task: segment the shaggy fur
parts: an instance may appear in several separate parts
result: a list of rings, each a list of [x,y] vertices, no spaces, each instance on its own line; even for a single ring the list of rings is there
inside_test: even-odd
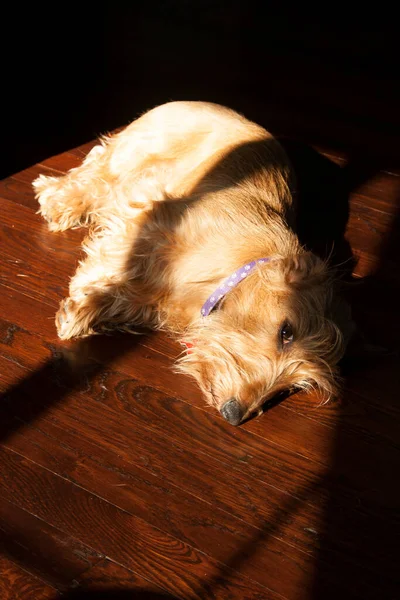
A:
[[[163,328],[194,345],[191,352],[182,356],[178,362],[178,369],[196,379],[208,402],[220,410],[228,421],[237,424],[259,410],[265,400],[286,389],[318,387],[328,396],[334,393],[337,363],[344,353],[344,336],[337,324],[335,311],[339,305],[333,298],[333,280],[326,264],[302,248],[294,231],[295,209],[292,191],[292,173],[287,157],[276,140],[262,128],[227,108],[203,102],[173,102],[151,110],[118,134],[103,139],[89,154],[82,165],[61,178],[40,176],[33,184],[40,204],[40,212],[48,222],[50,231],[62,231],[70,227],[90,226],[90,234],[83,244],[86,254],[70,284],[70,296],[62,301],[56,319],[58,334],[63,339],[118,329]],[[218,307],[206,318],[201,318],[200,309],[207,297],[234,271],[246,263],[262,257],[271,257],[270,262],[259,266],[223,299]],[[292,327],[293,339],[283,340],[282,327],[286,323]]]

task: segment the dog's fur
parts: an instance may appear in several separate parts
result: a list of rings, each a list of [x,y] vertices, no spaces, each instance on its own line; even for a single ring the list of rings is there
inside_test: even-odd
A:
[[[178,360],[178,368],[196,379],[208,402],[216,407],[234,425],[259,410],[265,400],[286,389],[318,387],[329,397],[335,390],[336,366],[344,351],[345,341],[335,316],[334,283],[327,264],[302,247],[294,231],[295,212],[291,166],[283,150],[276,140],[262,128],[229,109],[213,104],[198,102],[172,102],[151,110],[118,134],[103,139],[89,154],[82,165],[60,178],[40,176],[33,184],[40,204],[40,212],[48,222],[51,232],[79,226],[91,226],[90,234],[84,243],[86,254],[70,284],[70,296],[61,302],[56,321],[59,336],[63,339],[116,329],[129,330],[145,327],[167,329],[195,346]],[[270,262],[260,265],[222,300],[219,306],[206,318],[201,318],[200,307],[217,286],[235,270],[248,262],[263,257],[271,258]],[[292,343],[283,344],[280,331],[284,322],[292,323],[294,335]],[[230,410],[224,410],[231,398]]]

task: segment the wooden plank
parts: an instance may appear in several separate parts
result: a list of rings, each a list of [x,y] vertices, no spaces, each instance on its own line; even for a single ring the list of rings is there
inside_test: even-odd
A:
[[[96,565],[73,582],[73,593],[69,597],[74,600],[86,600],[91,599],[106,600],[107,597],[110,600],[123,600],[123,596],[118,594],[123,594],[126,599],[130,598],[140,600],[173,600],[177,597],[167,593],[159,587],[133,572],[115,563],[107,558]]]
[[[0,451],[0,470],[4,486],[4,497],[12,497],[14,502],[26,511],[31,512],[52,525],[90,545],[116,562],[153,581],[168,592],[181,598],[197,598],[201,600],[210,596],[210,582],[217,582],[222,578],[220,598],[242,598],[244,589],[249,598],[278,598],[276,594],[252,581],[237,574],[230,567],[226,567],[182,541],[157,529],[148,523],[131,515],[96,496],[3,447]],[[43,490],[47,491],[43,498]]]
[[[0,243],[2,248],[1,259],[1,281],[8,286],[38,298],[47,303],[51,302],[55,307],[63,295],[67,293],[69,277],[73,274],[80,254],[78,243],[82,238],[82,234],[76,231],[66,234],[49,236],[46,225],[42,223],[39,215],[34,214],[30,208],[21,206],[6,200],[0,199],[0,213],[1,217],[0,234]]]
[[[11,559],[23,569],[34,575],[47,584],[58,589],[67,589],[72,579],[75,579],[98,562],[103,557],[86,546],[36,517],[3,498],[0,490],[0,552]]]
[[[157,454],[164,455],[173,466],[175,460],[169,449],[171,439],[157,439],[153,433],[139,423],[125,423],[123,432],[108,412],[97,411],[96,421],[108,422],[108,432],[105,436],[107,452],[102,452],[102,459],[96,446],[104,435],[104,430],[100,435],[84,433],[80,424],[62,417],[56,407],[50,407],[48,415],[53,420],[56,414],[63,420],[62,429],[78,433],[78,439],[91,437],[94,442],[82,464],[77,464],[70,470],[76,459],[70,452],[65,455],[64,447],[74,448],[73,436],[65,436],[60,429],[62,447],[52,446],[49,439],[51,429],[38,418],[36,422],[46,433],[45,437],[39,435],[30,449],[19,448],[31,458],[85,487],[109,502],[142,519],[149,520],[154,525],[225,564],[229,564],[230,557],[240,555],[238,549],[246,547],[248,554],[255,540],[269,540],[268,545],[243,564],[239,572],[272,589],[277,585],[273,575],[267,567],[277,554],[286,570],[291,573],[291,584],[302,579],[305,571],[304,561],[311,567],[311,556],[296,553],[291,545],[287,546],[273,535],[275,525],[255,529],[246,525],[240,520],[223,513],[212,510],[208,501],[199,502],[196,496],[205,494],[201,490],[207,482],[208,458],[194,452],[191,461],[196,463],[200,460],[201,485],[189,497],[183,490],[186,480],[179,481],[171,470],[172,477],[178,487],[176,491],[166,488],[162,481],[165,476],[158,474],[162,479],[158,481],[154,474],[145,474],[139,463],[139,470],[132,464],[109,462],[107,455],[114,445],[114,436],[122,441],[123,448],[128,443],[130,448],[125,456],[146,456],[146,447],[153,452],[157,461]],[[89,458],[96,455],[101,467],[104,461],[108,462],[107,470],[99,469],[98,465]],[[7,437],[6,445],[17,449],[15,433],[11,439]],[[179,448],[180,460],[185,448]],[[38,456],[37,449],[46,445]],[[71,414],[75,416],[76,408],[72,408]],[[8,425],[3,415],[3,425]],[[118,454],[123,450],[118,444]],[[129,432],[126,441],[124,431]],[[278,502],[277,511],[282,511]],[[50,465],[49,457],[54,457]],[[294,505],[302,504],[294,500]],[[281,497],[286,504],[287,498]],[[90,396],[83,401],[90,401]],[[140,440],[140,447],[135,442]],[[189,462],[185,468],[190,468]]]
[[[231,473],[224,465],[191,449],[172,445],[170,440],[146,433],[140,424],[135,432],[130,424],[126,435],[116,431],[115,423],[110,419],[110,433],[106,439],[104,431],[97,435],[81,425],[65,421],[60,414],[58,419],[39,418],[27,434],[14,434],[11,443],[13,449],[96,493],[111,502],[144,518],[150,513],[152,522],[162,529],[175,533],[180,530],[185,539],[208,553],[215,553],[218,535],[215,530],[224,531],[222,545],[230,545],[230,531],[235,531],[235,537],[243,542],[249,532],[257,528],[259,535],[268,534],[269,548],[281,547],[281,552],[290,556],[292,552],[280,545],[275,538],[282,540],[318,559],[320,540],[324,540],[325,552],[331,563],[340,556],[354,564],[370,564],[372,569],[378,572],[396,572],[397,562],[391,555],[395,549],[395,535],[388,536],[389,530],[395,532],[397,525],[385,523],[368,510],[368,501],[360,508],[350,499],[344,504],[338,498],[336,514],[325,516],[324,506],[313,506],[313,488],[301,499],[284,494],[272,486],[261,483],[244,471]],[[341,529],[341,537],[331,539],[325,534],[334,526]],[[266,553],[265,549],[259,549],[253,563],[259,564]],[[228,515],[236,515],[247,524],[245,529]],[[386,536],[387,541],[384,547],[376,541]],[[116,445],[112,441],[117,435],[121,441]],[[213,481],[207,476],[211,469]]]
[[[25,571],[6,557],[0,555],[0,593],[2,600],[55,600],[60,597],[56,590]]]
[[[124,431],[119,427],[120,416],[105,412],[100,402],[96,410],[89,397],[83,397],[81,402],[69,408],[63,402],[63,411],[51,410],[47,417],[36,419],[36,426],[47,435],[36,433],[33,448],[13,436],[13,448],[82,485],[91,485],[90,489],[113,503],[144,518],[148,509],[154,522],[164,531],[171,524],[173,532],[208,553],[223,546],[225,551],[229,546],[229,531],[235,531],[235,537],[245,543],[249,526],[257,527],[259,536],[268,533],[268,549],[291,558],[292,568],[296,557],[287,547],[280,546],[277,537],[318,557],[318,544],[315,538],[324,539],[324,532],[332,527],[332,520],[342,531],[340,538],[329,540],[332,555],[324,548],[332,564],[338,555],[352,561],[354,573],[359,561],[368,564],[379,573],[386,569],[388,579],[396,567],[387,560],[395,548],[389,549],[392,537],[388,535],[395,525],[389,510],[386,523],[377,516],[383,511],[372,508],[369,493],[364,493],[361,507],[343,493],[336,493],[336,510],[328,519],[324,512],[325,503],[330,497],[330,489],[335,489],[336,483],[331,486],[314,472],[316,479],[307,486],[299,482],[299,473],[282,468],[282,461],[269,477],[269,461],[277,462],[277,455],[271,456],[269,445],[263,444],[264,469],[258,471],[258,478],[248,467],[256,452],[255,440],[245,445],[236,440],[236,444],[241,452],[248,451],[252,456],[244,456],[241,466],[219,452],[217,461],[204,452],[204,447],[197,444],[190,447],[187,442],[182,446],[167,434],[148,429],[149,419],[137,413],[134,421],[124,416]],[[75,464],[71,472],[71,457],[62,457],[63,452],[53,444],[58,438],[70,448],[78,447],[90,457],[97,456],[103,466],[107,465],[107,473],[95,472],[99,469],[86,458],[84,468]],[[208,502],[211,497],[214,505],[226,512],[225,517],[216,513],[208,514],[207,507],[188,497],[186,505],[179,506],[186,495],[184,489]],[[102,402],[110,389],[118,387],[116,375],[107,377],[101,376]],[[283,474],[290,480],[296,495],[291,497],[276,489]],[[165,500],[161,498],[164,485],[153,481],[155,475],[180,489],[179,497],[170,489]],[[252,560],[252,567],[256,566],[258,571],[266,570],[262,563],[265,552],[259,550]],[[244,529],[226,516],[235,513],[249,525]],[[204,523],[208,523],[206,543],[201,533],[192,526],[195,522],[203,531]],[[151,473],[154,487],[150,488],[149,474],[143,489],[143,469]],[[377,539],[387,539],[382,553],[377,551]],[[325,502],[315,502],[320,495],[320,487],[325,488]],[[225,540],[217,541],[216,531],[224,531]],[[132,487],[140,495],[135,499],[130,496]],[[100,398],[93,386],[89,396]],[[166,422],[171,429],[167,415],[163,414],[164,430]],[[152,402],[149,393],[140,402]],[[162,517],[163,506],[168,506],[168,514]],[[145,503],[142,512],[137,512],[141,502]],[[137,466],[131,457],[140,457]],[[183,434],[187,428],[181,424],[180,429]],[[211,470],[213,477],[210,482],[208,474]],[[320,573],[327,567],[320,564]],[[158,394],[155,402],[163,401]],[[117,393],[122,399],[122,388]],[[91,417],[96,412],[96,423]],[[354,539],[358,539],[359,545],[354,545]],[[89,438],[93,447],[87,446]],[[54,438],[51,447],[49,437]],[[214,429],[209,426],[211,436]],[[120,462],[121,453],[125,460]],[[121,474],[115,480],[115,473]]]

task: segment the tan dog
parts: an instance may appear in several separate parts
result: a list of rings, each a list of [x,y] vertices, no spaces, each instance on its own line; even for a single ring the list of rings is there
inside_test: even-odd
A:
[[[332,277],[325,263],[302,247],[293,229],[295,212],[292,194],[292,175],[288,159],[278,142],[262,128],[227,108],[203,102],[173,102],[151,110],[118,134],[104,139],[91,151],[82,165],[60,178],[40,176],[34,183],[41,212],[52,232],[90,224],[91,232],[84,245],[87,256],[70,282],[70,296],[62,302],[55,321],[61,339],[118,329],[127,330],[145,327],[166,329],[185,341],[190,351],[179,359],[178,369],[194,377],[211,405],[215,406],[230,423],[236,425],[260,409],[265,400],[286,389],[319,387],[328,398],[335,390],[336,366],[344,351],[344,337],[335,322]]]

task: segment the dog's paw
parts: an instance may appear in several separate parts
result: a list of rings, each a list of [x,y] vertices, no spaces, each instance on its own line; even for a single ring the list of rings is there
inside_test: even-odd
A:
[[[62,231],[79,225],[83,211],[80,203],[71,199],[69,190],[64,177],[59,178],[41,175],[32,184],[40,207],[38,212],[47,222],[50,231]]]
[[[75,315],[74,311],[76,304],[71,298],[65,298],[60,302],[60,306],[55,319],[58,336],[62,339],[68,339],[74,336],[72,332],[74,328]]]
[[[90,333],[90,325],[88,316],[88,312],[84,306],[81,306],[71,298],[65,298],[61,303],[55,319],[57,331],[59,338],[64,340],[76,337],[81,337]]]
[[[56,177],[52,177],[41,175],[32,183],[35,193],[35,197],[37,198],[40,207],[38,213],[48,222],[49,230],[56,231],[61,229],[58,222],[60,216],[57,207],[56,195],[59,187],[58,180]]]

